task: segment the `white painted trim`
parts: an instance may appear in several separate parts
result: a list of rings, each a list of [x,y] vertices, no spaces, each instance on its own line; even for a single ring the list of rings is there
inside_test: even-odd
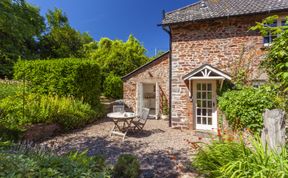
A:
[[[159,119],[158,118],[160,115],[160,89],[158,81],[157,83],[156,81],[155,88],[156,86],[155,91],[155,95],[156,93],[155,98],[155,103],[156,101],[155,106],[155,119]]]
[[[211,130],[217,131],[218,125],[218,121],[217,104],[217,96],[216,87],[217,89],[216,81],[214,80],[194,80],[193,83],[193,117],[194,125],[196,130],[208,130],[213,131]],[[197,124],[197,103],[197,83],[203,83],[201,82],[211,83],[212,85],[212,125],[207,125]]]
[[[209,66],[210,65],[206,65],[202,67],[201,67],[192,73],[188,76],[183,79],[185,80],[202,79],[226,79],[231,80],[231,77],[224,73]],[[203,76],[201,77],[195,77],[194,75],[198,73],[199,72],[201,72]],[[210,77],[211,72],[213,72],[219,75],[219,77],[217,76],[212,76]]]
[[[223,77],[193,77],[189,78],[189,80],[225,80],[225,78]]]

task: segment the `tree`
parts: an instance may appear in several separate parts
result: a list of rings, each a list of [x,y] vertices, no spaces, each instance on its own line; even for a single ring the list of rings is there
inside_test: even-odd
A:
[[[48,23],[48,32],[40,38],[40,54],[41,58],[45,59],[50,58],[60,58],[77,57],[79,58],[84,57],[84,49],[83,45],[92,42],[93,38],[87,33],[81,33],[70,26],[67,16],[59,9],[55,8],[54,11],[49,10],[46,16]]]
[[[123,76],[149,61],[149,58],[145,54],[146,50],[134,36],[130,35],[126,42],[119,40],[111,40],[107,38],[102,38],[98,43],[90,44],[90,52],[88,52],[88,56],[98,61],[100,66],[102,66],[102,70],[106,76],[112,71],[116,76]]]
[[[44,18],[40,16],[39,9],[30,5],[24,0],[1,0],[0,3],[0,53],[0,77],[12,77],[12,67],[14,62],[20,57],[25,59],[30,58],[36,58],[37,44],[37,37],[38,39],[45,28]]]

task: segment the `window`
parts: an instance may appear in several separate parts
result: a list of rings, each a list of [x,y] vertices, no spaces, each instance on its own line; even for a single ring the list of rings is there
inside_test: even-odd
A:
[[[274,39],[277,38],[277,35],[274,35],[270,33],[268,35],[263,38],[264,47],[265,46],[270,46]],[[286,20],[282,18],[280,19],[279,19],[273,23],[271,24],[267,24],[268,26],[273,27],[282,26],[286,26],[287,24],[286,25]]]

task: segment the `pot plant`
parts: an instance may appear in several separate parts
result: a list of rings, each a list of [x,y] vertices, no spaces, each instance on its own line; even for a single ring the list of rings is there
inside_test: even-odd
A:
[[[168,119],[169,110],[168,105],[167,99],[163,96],[162,97],[162,108],[161,119]]]

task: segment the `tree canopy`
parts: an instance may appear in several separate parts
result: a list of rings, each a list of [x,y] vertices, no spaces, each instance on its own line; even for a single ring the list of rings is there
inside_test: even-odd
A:
[[[91,43],[89,46],[85,46],[88,48],[86,54],[91,58],[97,60],[100,66],[102,66],[102,71],[108,75],[111,72],[118,76],[123,76],[129,72],[146,63],[149,59],[145,54],[146,50],[142,44],[131,34],[126,42],[119,40],[112,40],[107,38],[103,38],[98,42]]]
[[[46,16],[48,23],[48,28],[46,34],[40,38],[40,57],[44,59],[51,58],[61,58],[76,57],[80,58],[84,57],[83,45],[89,43],[93,41],[93,38],[87,33],[81,33],[70,26],[68,18],[60,9],[56,8],[53,10],[55,11],[49,10]]]
[[[56,8],[48,11],[44,18],[40,14],[40,10],[23,0],[1,0],[0,3],[0,72],[0,78],[12,77],[13,66],[16,61],[20,58],[24,60],[30,60],[39,59],[43,60],[50,59],[56,59],[60,60],[64,58],[88,58],[96,61],[101,68],[101,82],[102,88],[108,86],[107,81],[104,87],[105,80],[108,76],[118,82],[116,86],[118,87],[117,91],[121,92],[121,77],[134,70],[149,61],[153,59],[146,56],[146,50],[142,44],[131,34],[126,41],[118,40],[112,40],[108,38],[103,38],[96,42],[87,32],[82,33],[72,27],[66,14],[60,9]],[[122,93],[116,93],[114,96],[120,97]],[[163,54],[160,51],[157,56]]]
[[[35,54],[37,50],[37,40],[45,29],[44,18],[40,16],[40,11],[38,8],[34,7],[27,3],[23,0],[1,0],[0,3],[0,52],[0,76],[11,76],[11,71],[12,65],[19,57],[24,58],[35,58]]]

